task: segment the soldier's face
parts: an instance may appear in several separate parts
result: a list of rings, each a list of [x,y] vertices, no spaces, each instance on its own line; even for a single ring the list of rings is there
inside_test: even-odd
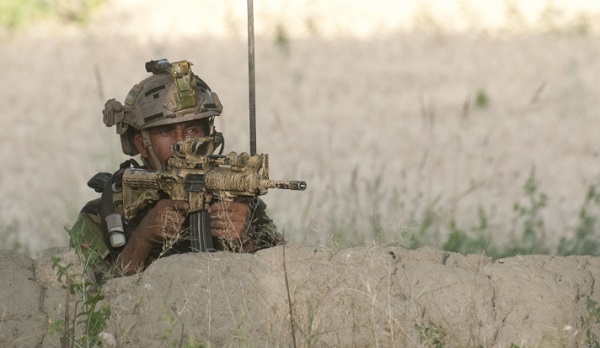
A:
[[[144,157],[152,169],[157,170],[166,164],[167,159],[173,155],[170,148],[172,144],[187,137],[196,138],[208,136],[207,131],[206,123],[196,120],[176,124],[153,127],[148,130],[153,150],[159,160],[161,165],[157,165],[149,154],[148,149],[143,146],[143,138],[141,134],[136,135],[135,142],[142,157]]]

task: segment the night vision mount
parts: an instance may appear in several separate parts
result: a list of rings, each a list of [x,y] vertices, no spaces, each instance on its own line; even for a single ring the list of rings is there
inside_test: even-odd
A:
[[[155,75],[160,74],[169,73],[169,71],[172,66],[172,64],[166,59],[161,59],[157,60],[152,60],[148,62],[145,63],[145,67],[146,71],[151,73]]]

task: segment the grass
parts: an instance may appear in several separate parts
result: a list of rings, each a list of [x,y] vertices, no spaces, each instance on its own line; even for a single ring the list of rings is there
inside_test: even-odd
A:
[[[101,0],[82,0],[68,1],[46,0],[3,0],[0,4],[0,28],[10,30],[14,30],[19,29],[37,21],[48,18],[57,18],[63,22],[85,24],[89,19],[93,11],[99,8],[103,1]]]
[[[544,215],[566,217],[557,223],[544,216],[545,234],[554,247],[560,237],[571,239],[581,193],[596,168],[592,154],[597,148],[592,128],[597,90],[590,77],[597,71],[594,35],[572,38],[551,34],[528,38],[457,37],[444,33],[436,37],[399,33],[371,39],[320,40],[318,36],[299,41],[290,22],[275,17],[277,34],[257,41],[259,150],[270,154],[273,179],[306,179],[310,187],[303,193],[270,193],[265,197],[275,221],[288,231],[290,241],[311,245],[361,245],[383,243],[442,246],[447,242],[465,250],[476,250],[479,243],[507,244],[517,213],[511,209],[531,164],[535,162],[540,191],[547,193],[547,205],[539,210]],[[26,151],[37,156],[21,156],[5,149],[7,161],[1,184],[2,195],[16,198],[1,209],[0,241],[7,247],[34,254],[42,248],[66,244],[62,227],[74,223],[74,212],[94,195],[84,184],[96,171],[111,171],[123,159],[114,129],[104,129],[99,112],[106,98],[122,98],[133,84],[145,75],[143,65],[149,54],[192,60],[227,106],[220,128],[227,135],[228,150],[245,150],[247,143],[245,43],[201,39],[204,45],[186,45],[171,40],[144,44],[83,30],[81,34],[36,42],[20,39],[7,45],[1,64],[7,67],[4,92],[11,114],[28,114],[32,120],[0,135],[13,144],[24,138],[39,137]],[[35,76],[61,87],[49,90],[42,84],[27,84]],[[44,101],[29,102],[22,94],[47,95]],[[117,53],[104,50],[108,43],[128,48]],[[316,17],[299,17],[319,25],[324,23]],[[71,143],[58,136],[66,132],[74,136]],[[65,154],[60,166],[53,159],[56,153]],[[54,62],[79,69],[57,69]],[[71,88],[73,81],[81,81],[82,88]],[[462,236],[474,236],[460,247]],[[554,169],[567,175],[551,176]]]
[[[504,230],[490,221],[489,213],[479,204],[471,217],[457,216],[452,208],[443,208],[440,203],[442,197],[438,196],[431,200],[419,213],[418,206],[424,204],[423,200],[413,201],[415,207],[409,218],[400,225],[386,226],[383,222],[390,214],[389,210],[397,198],[397,194],[388,192],[381,184],[381,177],[375,177],[371,181],[361,182],[358,178],[358,168],[354,169],[347,192],[348,196],[342,200],[346,202],[367,202],[364,206],[360,204],[344,206],[349,219],[339,219],[340,213],[336,210],[331,211],[330,216],[328,245],[337,249],[374,244],[399,245],[413,249],[425,246],[433,246],[448,251],[466,254],[484,254],[496,259],[518,255],[530,255],[535,254],[567,256],[572,255],[585,255],[600,256],[600,185],[600,181],[589,186],[580,208],[577,225],[573,231],[560,238],[559,242],[553,244],[548,241],[545,218],[548,206],[549,196],[541,190],[535,168],[530,169],[528,177],[522,185],[522,198],[512,205],[513,216],[511,220],[513,225],[507,242],[500,239],[507,234]],[[361,222],[356,218],[365,207],[370,207],[371,211],[367,220]],[[476,222],[470,226],[461,226],[458,220]],[[469,189],[462,198],[469,196]],[[339,191],[332,195],[341,195]]]
[[[426,324],[415,324],[415,328],[419,333],[419,343],[426,347],[437,348],[442,348],[446,347],[446,331],[443,327],[438,325],[431,321]]]
[[[598,232],[600,229],[600,185],[592,185],[589,188],[583,204],[580,210],[579,217],[579,223],[574,233],[571,238],[561,237],[556,253],[563,256],[570,255],[600,255],[600,243],[598,240]]]
[[[95,274],[97,264],[100,260],[99,255],[89,248],[77,247],[76,250],[82,265],[80,269],[73,263],[63,264],[59,257],[53,257],[52,267],[56,272],[58,281],[63,283],[66,290],[64,314],[64,318],[50,321],[50,331],[60,335],[61,344],[63,348],[72,347],[82,348],[102,346],[101,336],[111,315],[111,310],[109,306],[101,303],[104,298],[101,285],[96,283]]]
[[[490,221],[489,215],[482,206],[478,206],[471,217],[460,217],[460,221],[475,221],[471,226],[462,226],[458,223],[459,218],[452,209],[442,208],[440,204],[441,196],[434,198],[420,213],[415,212],[404,224],[393,229],[383,225],[381,216],[389,215],[379,209],[382,205],[380,199],[387,196],[379,177],[365,183],[364,191],[361,189],[355,172],[348,191],[351,195],[346,201],[366,201],[372,208],[367,227],[356,228],[360,223],[353,218],[349,220],[335,219],[330,220],[330,232],[329,245],[337,249],[373,244],[378,245],[398,245],[413,249],[425,246],[434,246],[443,250],[465,254],[482,254],[496,259],[518,255],[530,255],[534,254],[567,256],[572,255],[585,255],[600,256],[600,188],[600,182],[593,184],[589,187],[581,205],[578,222],[573,233],[569,233],[554,244],[548,242],[545,219],[549,198],[547,194],[541,191],[535,168],[531,168],[528,176],[522,187],[522,198],[513,204],[512,229],[506,242],[499,239],[507,234]],[[356,216],[362,206],[349,206],[348,216]],[[360,192],[365,192],[367,198],[359,198]]]
[[[559,13],[549,8],[544,18],[549,36],[529,40],[516,38],[504,42],[447,37],[432,12],[423,10],[418,24],[437,36],[431,39],[393,34],[385,40],[295,41],[293,27],[274,26],[273,51],[259,49],[259,82],[262,132],[259,136],[261,150],[271,154],[272,168],[293,168],[289,174],[273,176],[287,179],[290,173],[308,180],[309,188],[298,200],[287,193],[272,205],[275,221],[288,217],[296,228],[288,229],[291,240],[305,232],[338,248],[377,244],[400,245],[415,249],[425,245],[466,254],[484,254],[495,258],[532,253],[598,255],[599,183],[591,184],[581,198],[576,187],[591,176],[581,168],[593,167],[589,149],[597,149],[583,140],[595,117],[578,111],[597,107],[584,101],[596,100],[595,84],[583,77],[593,76],[598,64],[584,57],[595,57],[592,24],[584,15],[565,24]],[[40,154],[49,162],[35,161],[35,167],[19,157],[18,165],[8,164],[3,183],[3,195],[14,198],[13,207],[4,207],[0,238],[1,245],[25,251],[46,246],[38,233],[62,233],[63,217],[45,221],[61,207],[52,200],[38,197],[69,196],[76,208],[85,202],[80,191],[64,191],[69,187],[80,187],[97,170],[110,170],[110,166],[77,172],[83,163],[89,163],[93,149],[106,154],[105,139],[117,139],[115,134],[82,125],[99,121],[96,92],[80,77],[91,76],[90,70],[55,68],[54,61],[70,67],[85,67],[84,61],[97,62],[106,84],[107,97],[122,96],[132,84],[149,52],[192,59],[227,104],[227,138],[239,150],[236,140],[246,134],[245,124],[235,133],[236,115],[244,114],[245,89],[236,94],[234,86],[244,86],[244,62],[229,57],[244,57],[242,48],[216,45],[208,41],[192,46],[166,40],[158,45],[138,45],[133,39],[123,43],[108,35],[111,45],[128,49],[107,52],[107,40],[91,34],[84,41],[71,40],[58,47],[44,42],[8,48],[6,58],[19,51],[18,58],[4,59],[9,85],[5,91],[14,115],[30,115],[29,132],[23,132],[15,121],[4,135],[10,144],[29,137],[53,152]],[[566,169],[555,144],[572,145],[572,137],[545,130],[545,124],[559,125],[568,134],[578,134],[581,146],[570,150],[577,156],[580,176],[551,181],[546,173]],[[318,342],[318,303],[298,301],[299,329],[310,346]],[[438,323],[427,322],[417,327],[423,345],[447,346],[451,332]],[[552,204],[562,199],[580,204],[575,227],[553,226],[551,216],[567,210]],[[502,194],[517,187],[519,198],[508,194],[497,200],[498,192],[481,187],[511,170],[519,171],[517,178],[499,187]],[[506,10],[511,27],[529,30],[516,4]],[[588,306],[589,315],[582,318],[583,328],[598,324],[597,305]],[[308,17],[305,26],[318,38],[322,20]],[[72,295],[97,299],[95,291],[84,284]],[[28,91],[32,95],[49,95],[37,104],[11,91]],[[65,94],[62,88],[47,89],[48,83],[61,87],[80,80],[83,85]],[[21,205],[18,192],[37,192],[35,201]],[[518,137],[531,131],[532,127],[541,138],[532,144]],[[66,134],[81,136],[64,143],[45,134]],[[596,346],[598,339],[591,330],[583,330],[587,345]],[[195,340],[183,337],[171,346],[199,346]],[[3,23],[16,29],[26,21],[14,16]],[[456,177],[473,184],[453,183],[443,175],[457,170]],[[567,185],[574,193],[562,198],[554,188]],[[568,82],[580,78],[582,87],[569,94]],[[10,208],[36,211],[13,219]],[[560,38],[572,33],[583,45],[569,44]],[[486,167],[502,163],[492,180],[486,174]],[[284,116],[277,128],[270,119],[277,111]],[[10,1],[1,3],[28,6],[41,1]],[[44,80],[39,91],[30,82],[34,76]],[[582,69],[563,72],[564,61]],[[64,144],[88,144],[90,149],[80,150]],[[529,151],[537,155],[535,170],[528,167],[535,156],[527,157]],[[413,109],[418,100],[423,100],[422,115]],[[47,16],[50,9],[38,8],[36,16]],[[548,80],[547,88],[538,92],[539,81]],[[56,153],[68,154],[56,166]],[[66,265],[63,274],[77,275]],[[72,177],[65,175],[65,167],[75,172]],[[558,244],[550,238],[562,232]],[[48,200],[52,209],[39,209]],[[78,102],[91,108],[73,108]],[[470,168],[473,172],[457,172],[461,168]],[[46,115],[55,115],[50,125]],[[486,154],[494,162],[481,160]],[[38,168],[49,168],[41,176]],[[456,124],[467,127],[455,131]],[[38,149],[22,149],[35,154]],[[489,131],[500,128],[507,133]],[[509,212],[500,215],[495,209]]]
[[[600,325],[600,309],[597,302],[589,298],[588,297],[587,302],[588,315],[584,317],[582,315],[581,320],[582,327],[584,330],[584,343],[589,347],[596,348],[600,348],[600,337],[592,330],[594,325]]]
[[[600,338],[594,330],[600,325],[600,308],[598,308],[598,303],[590,298],[587,298],[586,302],[587,312],[585,315],[580,317],[581,332],[575,332],[577,347],[582,346],[592,348],[600,348]],[[446,329],[443,325],[439,325],[430,320],[424,324],[415,324],[415,328],[419,335],[419,342],[423,347],[434,348],[442,348],[456,345],[448,342]],[[511,343],[509,348],[524,348],[527,346],[523,346]],[[565,342],[553,342],[558,345],[565,346]],[[480,344],[467,346],[479,347],[483,348],[483,345]]]
[[[600,206],[598,195],[599,184],[595,184],[589,187],[588,193],[581,208],[579,223],[574,234],[568,237],[562,237],[559,244],[555,246],[548,245],[546,235],[545,224],[542,214],[547,205],[548,196],[539,190],[535,175],[536,170],[532,169],[528,178],[523,187],[523,193],[525,197],[522,202],[517,202],[514,206],[516,229],[510,242],[502,245],[493,239],[494,234],[487,222],[485,213],[481,208],[478,210],[479,224],[473,228],[471,234],[458,230],[454,224],[450,225],[452,232],[448,239],[442,246],[443,250],[467,253],[481,252],[495,259],[517,255],[546,254],[566,256],[573,255],[587,255],[600,256],[600,249],[597,241],[600,236],[599,214],[597,210]]]

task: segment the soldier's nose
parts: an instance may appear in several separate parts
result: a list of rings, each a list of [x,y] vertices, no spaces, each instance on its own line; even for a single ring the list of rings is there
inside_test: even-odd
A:
[[[175,138],[177,141],[182,140],[185,138],[184,135],[184,133],[182,129],[175,129]]]

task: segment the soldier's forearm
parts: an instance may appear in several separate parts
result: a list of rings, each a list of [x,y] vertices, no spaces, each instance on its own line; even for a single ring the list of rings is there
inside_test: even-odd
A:
[[[132,234],[132,236],[118,257],[115,266],[117,271],[123,275],[132,275],[138,273],[143,270],[143,268],[152,250],[152,245],[143,239],[138,227]]]

